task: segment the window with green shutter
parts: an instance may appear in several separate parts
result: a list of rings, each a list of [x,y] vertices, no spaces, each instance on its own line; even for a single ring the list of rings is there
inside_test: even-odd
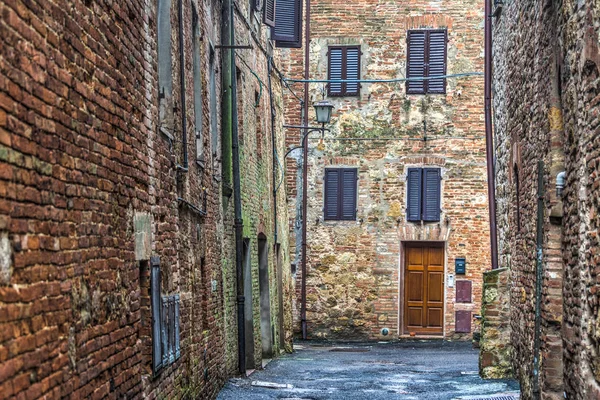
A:
[[[272,29],[272,39],[276,41],[276,46],[283,48],[297,48],[302,47],[302,0],[276,0],[275,5],[275,23]]]
[[[356,168],[327,168],[325,171],[324,184],[324,220],[356,220],[357,208],[357,183],[358,177]]]
[[[441,170],[438,168],[409,168],[407,172],[407,211],[407,221],[418,222],[422,221],[427,222],[435,222],[440,220],[441,212]]]
[[[447,65],[447,30],[443,29],[438,29],[434,30],[409,30],[407,36],[407,78],[420,78],[440,76],[446,75]],[[446,93],[446,78],[440,78],[440,79],[410,80],[406,82],[407,93],[412,94],[442,94]]]
[[[328,80],[360,80],[360,61],[361,53],[360,46],[330,46],[328,53]],[[359,96],[360,83],[345,82],[343,83],[328,83],[328,96]]]

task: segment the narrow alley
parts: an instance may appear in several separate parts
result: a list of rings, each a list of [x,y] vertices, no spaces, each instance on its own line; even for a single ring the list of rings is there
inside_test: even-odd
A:
[[[470,343],[460,342],[427,341],[346,343],[326,343],[316,341],[295,345],[295,351],[270,362],[263,370],[254,372],[247,378],[231,378],[218,396],[217,400],[256,400],[279,399],[314,400],[375,400],[408,399],[421,400],[485,399],[519,400],[519,384],[513,380],[482,380],[478,374],[478,351],[474,350]]]
[[[600,400],[600,0],[0,0],[0,400],[388,400]]]

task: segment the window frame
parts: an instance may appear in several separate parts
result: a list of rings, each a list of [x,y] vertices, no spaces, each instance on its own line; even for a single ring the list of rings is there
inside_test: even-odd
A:
[[[361,77],[361,60],[362,52],[361,45],[330,45],[327,52],[328,60],[327,72],[328,80],[331,80],[331,52],[338,49],[342,50],[342,80],[347,79],[348,65],[347,59],[348,49],[358,49],[358,69],[357,74],[359,81]],[[357,82],[357,88],[356,92],[348,92],[347,86],[347,82],[341,83],[341,92],[331,92],[331,83],[327,83],[327,93],[328,97],[360,97],[361,84]]]
[[[323,217],[324,221],[356,221],[358,212],[358,167],[329,167],[325,169],[323,184]],[[344,217],[343,212],[344,197],[343,172],[346,171],[353,171],[355,176],[354,185],[354,194],[353,213],[352,217]],[[327,176],[328,171],[338,171],[337,196],[337,201],[336,216],[332,217],[327,214],[328,199],[327,195],[327,191],[329,183]]]
[[[406,78],[424,77],[422,78],[430,77],[429,72],[430,50],[430,36],[432,32],[444,32],[444,75],[446,75],[448,64],[447,60],[448,52],[448,30],[444,28],[438,28],[434,29],[412,29],[407,31],[406,39],[407,41],[406,51],[407,55],[406,64]],[[411,35],[414,32],[425,32],[424,56],[424,74],[421,76],[410,75],[410,70],[411,54],[412,54],[410,45]],[[423,89],[410,89],[409,81],[406,82],[406,94],[420,94],[424,95],[429,94],[447,94],[447,78],[443,78],[443,91],[439,91],[431,92],[429,88],[429,80],[427,79],[423,80]]]

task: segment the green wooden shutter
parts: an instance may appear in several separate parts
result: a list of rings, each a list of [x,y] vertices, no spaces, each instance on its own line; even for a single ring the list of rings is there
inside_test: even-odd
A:
[[[409,168],[407,174],[407,181],[406,185],[407,195],[407,221],[421,221],[421,203],[422,187],[421,183],[422,172],[422,168]]]
[[[427,32],[423,30],[415,30],[413,31],[408,31],[407,42],[407,78],[424,77],[426,76],[426,48]],[[426,93],[426,83],[422,80],[418,80],[414,81],[407,81],[406,87],[409,94],[422,94]]]
[[[428,39],[427,43],[428,47],[428,59],[427,74],[429,77],[446,75],[447,30],[433,30],[428,32]],[[433,93],[442,94],[446,92],[446,79],[442,78],[443,79],[431,79],[427,81],[427,93]]]
[[[344,220],[356,220],[357,198],[357,169],[353,168],[347,168],[345,169],[341,169],[341,203],[339,219]]]
[[[275,26],[272,31],[272,39],[277,41],[275,46],[285,48],[297,48],[302,47],[302,0],[276,0],[275,7]]]
[[[423,186],[422,205],[423,203],[422,212],[422,219],[429,222],[438,221],[440,220],[441,193],[440,187],[441,181],[440,168],[423,168]]]

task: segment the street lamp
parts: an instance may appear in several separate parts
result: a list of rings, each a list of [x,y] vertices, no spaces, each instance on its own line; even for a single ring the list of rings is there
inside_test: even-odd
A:
[[[323,100],[313,104],[316,114],[316,118],[318,123],[324,124],[328,124],[330,122],[332,111],[334,106],[328,100]]]
[[[315,110],[317,123],[321,123],[321,127],[300,126],[288,125],[284,125],[285,128],[290,128],[303,129],[305,133],[302,138],[301,146],[303,149],[303,174],[302,197],[302,267],[301,294],[301,319],[302,337],[305,341],[307,337],[306,304],[306,296],[307,254],[307,192],[308,154],[308,143],[307,139],[310,133],[315,132],[321,132],[322,139],[325,131],[329,131],[325,127],[331,120],[333,105],[329,101],[323,100],[313,104]]]

